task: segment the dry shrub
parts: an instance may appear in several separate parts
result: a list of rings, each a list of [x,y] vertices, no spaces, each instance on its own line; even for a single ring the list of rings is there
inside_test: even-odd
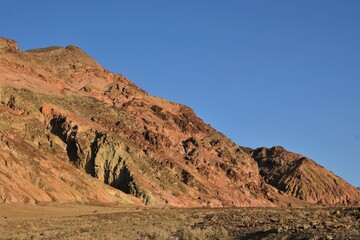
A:
[[[221,227],[209,226],[211,227],[203,228],[205,229],[197,228],[185,227],[182,231],[182,235],[180,239],[198,240],[209,239],[218,240],[222,240],[231,239],[228,232],[225,228]]]
[[[164,229],[160,229],[144,232],[139,233],[140,239],[153,240],[161,240],[165,239],[174,240],[203,240],[207,239],[218,240],[222,240],[231,239],[230,235],[226,229],[222,227],[216,227],[212,226],[201,229],[202,228],[193,228],[188,226],[180,229],[175,232],[171,232]]]

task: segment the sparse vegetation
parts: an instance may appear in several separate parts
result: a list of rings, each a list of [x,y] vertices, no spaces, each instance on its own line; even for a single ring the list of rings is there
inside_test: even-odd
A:
[[[294,209],[266,208],[193,209],[156,209],[114,208],[105,214],[106,209],[99,207],[94,211],[93,207],[87,214],[72,216],[69,209],[63,208],[64,212],[69,211],[67,216],[49,217],[34,218],[30,221],[9,217],[5,219],[0,207],[0,239],[27,239],[32,236],[36,239],[144,239],[154,240],[171,239],[177,240],[234,239],[356,239],[360,238],[359,225],[356,221],[360,216],[360,208],[308,208]]]

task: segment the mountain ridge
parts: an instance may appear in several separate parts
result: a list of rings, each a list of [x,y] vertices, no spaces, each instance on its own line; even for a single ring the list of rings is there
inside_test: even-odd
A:
[[[301,181],[296,182],[291,176],[294,171],[289,163],[297,155],[282,149],[276,149],[281,152],[276,156],[267,150],[252,149],[239,146],[201,120],[189,107],[150,95],[136,86],[121,74],[115,74],[105,69],[77,46],[43,48],[21,52],[14,41],[0,37],[0,97],[2,104],[1,125],[0,132],[3,144],[2,149],[12,146],[11,152],[16,152],[19,156],[14,158],[19,165],[32,164],[41,155],[48,164],[45,172],[54,169],[61,169],[53,158],[61,159],[62,164],[69,165],[68,172],[75,175],[80,171],[88,177],[92,176],[91,180],[77,186],[72,194],[79,197],[73,199],[90,199],[102,202],[124,202],[154,206],[199,207],[268,206],[304,206],[316,204],[335,205],[358,205],[360,201],[360,191],[324,168],[319,177],[310,177],[309,171],[305,170],[299,173],[305,181],[316,181],[324,175],[328,182],[339,182],[341,186],[328,183],[323,186],[332,186],[328,195],[322,191],[317,194],[318,185],[314,185],[309,191],[304,191],[306,184]],[[45,187],[30,178],[27,185],[35,188],[43,194],[44,199],[37,199],[22,193],[31,203],[46,201],[63,201],[61,189],[52,189],[56,194],[49,192],[49,186]],[[96,198],[91,187],[94,181],[100,186],[111,185],[112,197]],[[16,175],[8,155],[1,156],[0,168],[11,179]],[[0,198],[7,202],[14,202],[16,198],[9,197],[15,186],[10,189],[6,184],[1,184]],[[279,172],[288,173],[289,177],[274,184],[271,179],[275,179]],[[279,155],[285,166],[279,170],[276,164],[268,166],[270,163],[279,161]],[[100,192],[107,196],[108,187],[100,187]],[[81,182],[85,177],[76,177],[76,183]],[[55,176],[44,173],[44,177],[51,179]],[[21,145],[26,145],[31,151],[22,149]],[[297,186],[302,186],[300,192],[293,189]],[[15,181],[19,189],[22,182]],[[62,180],[58,184],[69,184]],[[309,165],[313,160],[305,160]],[[22,144],[15,139],[22,139]]]

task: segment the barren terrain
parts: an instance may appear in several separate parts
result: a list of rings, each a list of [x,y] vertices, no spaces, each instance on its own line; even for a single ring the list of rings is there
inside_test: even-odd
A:
[[[129,206],[111,207],[84,205],[60,205],[34,206],[0,205],[0,239],[360,239],[360,208],[216,208],[181,209],[173,208],[159,209]]]

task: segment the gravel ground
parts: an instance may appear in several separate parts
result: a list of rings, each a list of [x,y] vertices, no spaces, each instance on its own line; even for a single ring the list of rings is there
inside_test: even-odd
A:
[[[91,206],[81,206],[81,208],[74,206],[38,207],[27,207],[26,212],[14,206],[9,209],[0,209],[0,239],[360,239],[360,208],[242,208],[220,209],[177,209],[171,208],[167,209],[127,208],[115,207],[111,208]]]

